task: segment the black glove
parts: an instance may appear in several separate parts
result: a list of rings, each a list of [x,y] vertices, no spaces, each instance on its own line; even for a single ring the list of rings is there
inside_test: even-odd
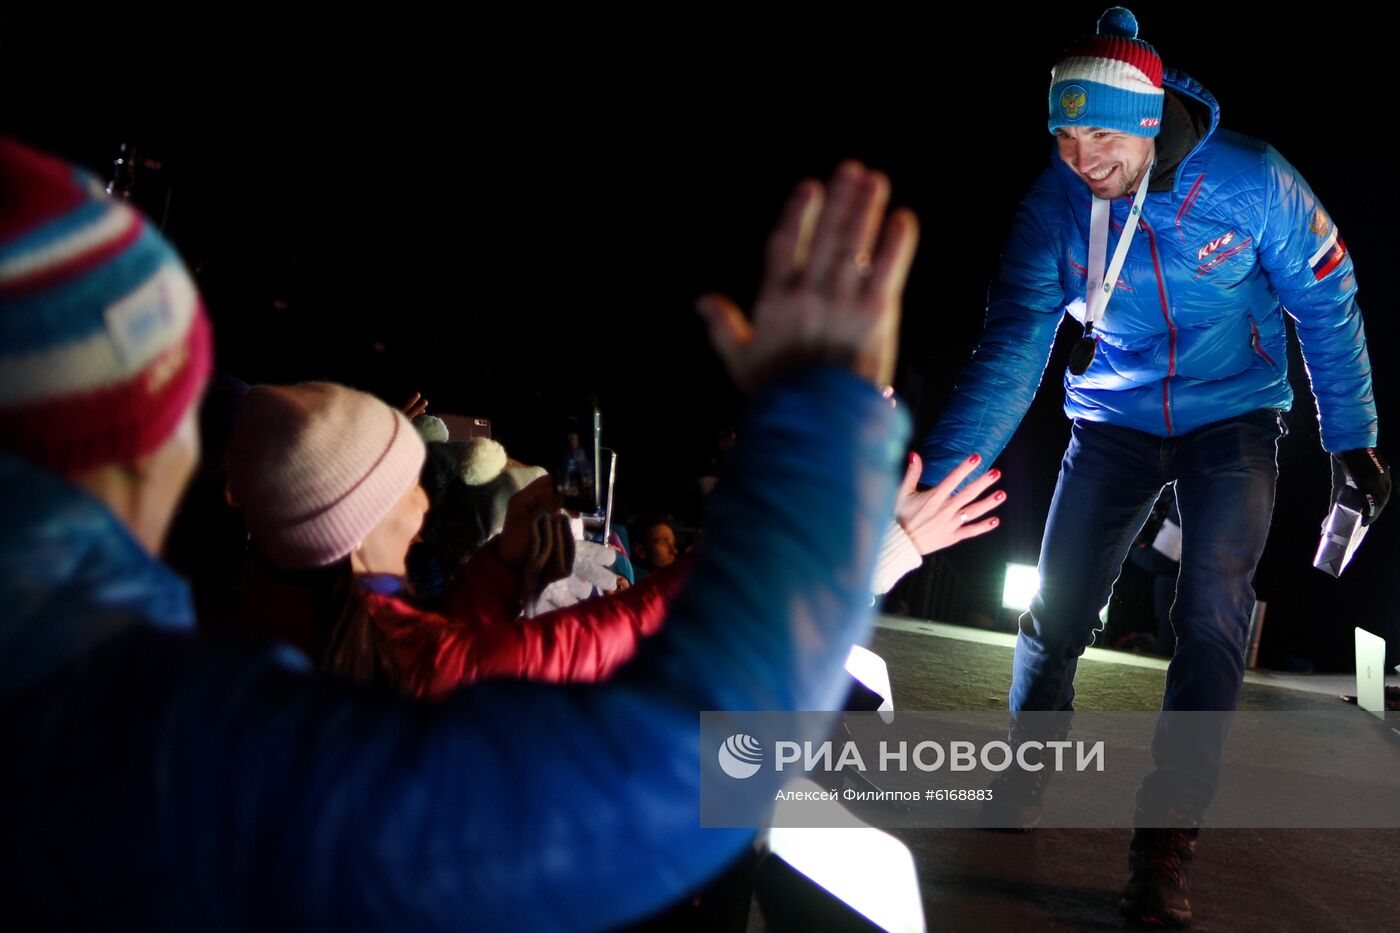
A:
[[[1392,484],[1391,469],[1375,448],[1363,448],[1332,455],[1332,474],[1333,478],[1332,501],[1334,505],[1340,500],[1343,505],[1361,513],[1363,526],[1375,521],[1385,506],[1390,496]]]

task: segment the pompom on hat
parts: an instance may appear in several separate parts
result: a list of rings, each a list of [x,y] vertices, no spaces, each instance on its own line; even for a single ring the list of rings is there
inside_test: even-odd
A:
[[[412,419],[413,426],[425,443],[442,443],[450,440],[450,434],[445,422],[439,417],[428,414],[421,414]]]
[[[229,451],[230,490],[256,543],[271,563],[286,570],[301,570],[328,565],[349,555],[418,481],[425,456],[425,445],[404,415],[370,395],[326,382],[281,387],[261,386],[251,389],[241,407]]]
[[[1162,62],[1155,49],[1137,38],[1138,26],[1135,16],[1124,7],[1112,7],[1100,17],[1095,34],[1083,38],[1068,49],[1053,68],[1049,99],[1049,132],[1068,126],[1099,127],[1142,137],[1156,137],[1160,131],[1164,96],[1162,86]]]
[[[509,463],[505,448],[498,442],[490,438],[478,437],[467,440],[460,449],[461,451],[459,472],[461,481],[469,486],[480,486],[491,482],[499,476]]]
[[[107,195],[100,181],[70,165],[10,140],[0,139],[0,446],[60,475],[73,476],[104,465],[135,462],[161,448],[199,398],[211,370],[211,328],[196,289],[173,248],[137,210]]]

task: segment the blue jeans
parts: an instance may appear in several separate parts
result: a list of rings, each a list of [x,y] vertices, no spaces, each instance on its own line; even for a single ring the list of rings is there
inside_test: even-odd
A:
[[[1111,425],[1076,420],[1047,521],[1039,565],[1041,588],[1021,622],[1014,658],[1010,705],[1013,714],[1023,710],[1072,711],[1077,661],[1100,627],[1099,617],[1128,550],[1163,486],[1175,480],[1182,531],[1182,560],[1171,620],[1178,641],[1168,672],[1163,711],[1231,711],[1236,706],[1243,679],[1248,623],[1255,599],[1252,578],[1268,537],[1277,475],[1276,446],[1285,429],[1279,412],[1268,408],[1209,425],[1180,436],[1166,438]],[[1197,716],[1187,736],[1169,715],[1160,717],[1152,749],[1158,769],[1144,782],[1144,788],[1166,780],[1173,764],[1190,761],[1180,778],[1191,788],[1173,787],[1173,806],[1202,810],[1212,795],[1228,718],[1210,717],[1211,726],[1203,731]]]

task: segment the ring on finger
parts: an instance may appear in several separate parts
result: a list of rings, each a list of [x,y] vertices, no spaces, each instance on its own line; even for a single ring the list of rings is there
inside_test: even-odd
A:
[[[861,249],[852,249],[847,251],[846,260],[853,264],[858,274],[862,277],[866,277],[870,275],[872,270],[872,258],[869,250]]]

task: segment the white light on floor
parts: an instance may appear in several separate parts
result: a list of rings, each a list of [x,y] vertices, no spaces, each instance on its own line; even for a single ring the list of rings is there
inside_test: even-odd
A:
[[[1002,606],[1007,609],[1023,611],[1029,609],[1031,600],[1039,590],[1040,582],[1037,566],[1011,563],[1006,565],[1006,571],[1002,597]]]
[[[878,709],[882,719],[887,723],[893,722],[892,691],[887,664],[879,655],[859,645],[853,645],[848,655],[845,667],[849,674],[867,688],[884,699]]]
[[[775,807],[774,826],[768,833],[768,845],[773,854],[880,929],[894,933],[922,933],[926,928],[918,877],[911,850],[892,835],[869,826],[836,802],[804,802],[801,806],[817,809],[789,810],[782,802]],[[820,786],[803,778],[788,785],[786,789],[814,793],[823,791]],[[826,828],[793,828],[780,825],[786,821],[797,821],[799,811],[804,822],[821,822]]]

